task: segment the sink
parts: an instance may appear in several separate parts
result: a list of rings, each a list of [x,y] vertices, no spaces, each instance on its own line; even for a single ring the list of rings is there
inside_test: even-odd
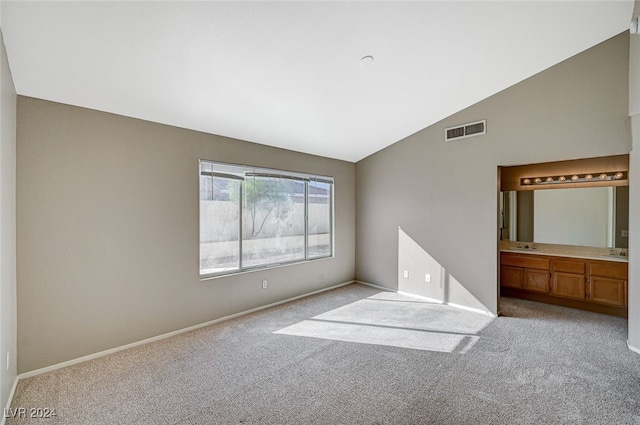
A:
[[[540,251],[540,249],[538,248],[525,248],[516,247],[512,248],[508,248],[511,250],[520,251]]]
[[[611,258],[616,259],[624,261],[628,261],[628,256],[621,256],[617,254],[601,254],[599,255],[600,257]]]

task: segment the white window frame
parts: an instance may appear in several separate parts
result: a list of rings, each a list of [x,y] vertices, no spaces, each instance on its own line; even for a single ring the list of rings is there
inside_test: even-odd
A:
[[[201,256],[199,248],[199,272],[200,279],[207,279],[271,268],[320,260],[334,257],[335,251],[334,201],[335,185],[333,177],[275,169],[249,166],[201,159],[198,164],[199,206],[199,217],[202,213],[202,176],[207,174],[239,181],[241,185],[239,198],[238,237],[239,250],[238,267],[220,272],[204,272],[200,262]],[[245,189],[245,180],[248,176],[271,177],[290,179],[304,183],[304,258],[250,266],[243,266],[243,193]],[[315,181],[329,184],[330,191],[329,196],[329,255],[309,256],[309,183]],[[202,172],[202,164],[210,164],[214,172]],[[201,234],[201,219],[199,219],[199,247],[202,245]],[[234,170],[233,172],[216,171],[216,167]]]

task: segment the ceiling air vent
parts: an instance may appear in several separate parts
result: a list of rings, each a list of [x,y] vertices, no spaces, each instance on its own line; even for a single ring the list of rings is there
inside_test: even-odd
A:
[[[445,141],[449,141],[459,139],[486,134],[486,120],[482,120],[480,121],[474,122],[454,127],[447,128],[445,131]]]

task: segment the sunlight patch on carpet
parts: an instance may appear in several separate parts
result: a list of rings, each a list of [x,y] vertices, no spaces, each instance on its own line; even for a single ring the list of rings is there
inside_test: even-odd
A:
[[[301,336],[348,342],[390,346],[413,349],[446,352],[453,352],[466,336],[462,335],[412,330],[388,328],[364,325],[306,320],[276,332],[278,334]]]
[[[479,338],[476,334],[494,319],[485,315],[439,304],[427,302],[403,295],[385,292],[355,302],[321,314],[274,332],[276,334],[317,338],[328,340],[388,346],[450,353],[458,349],[461,355],[473,347]]]

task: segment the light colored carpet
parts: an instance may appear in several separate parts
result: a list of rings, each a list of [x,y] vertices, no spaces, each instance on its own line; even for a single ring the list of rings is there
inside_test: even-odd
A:
[[[360,285],[349,286],[18,382],[12,408],[52,408],[58,416],[51,419],[8,418],[8,424],[451,424],[640,424],[640,356],[626,349],[626,319],[514,299],[503,299],[503,316],[492,320],[485,316],[383,292]]]
[[[414,297],[388,292],[382,292],[321,314],[278,331],[277,334],[313,337],[332,340],[435,351],[452,352],[457,349],[466,350],[478,340],[477,333],[493,320],[490,316],[453,308],[428,302]]]

